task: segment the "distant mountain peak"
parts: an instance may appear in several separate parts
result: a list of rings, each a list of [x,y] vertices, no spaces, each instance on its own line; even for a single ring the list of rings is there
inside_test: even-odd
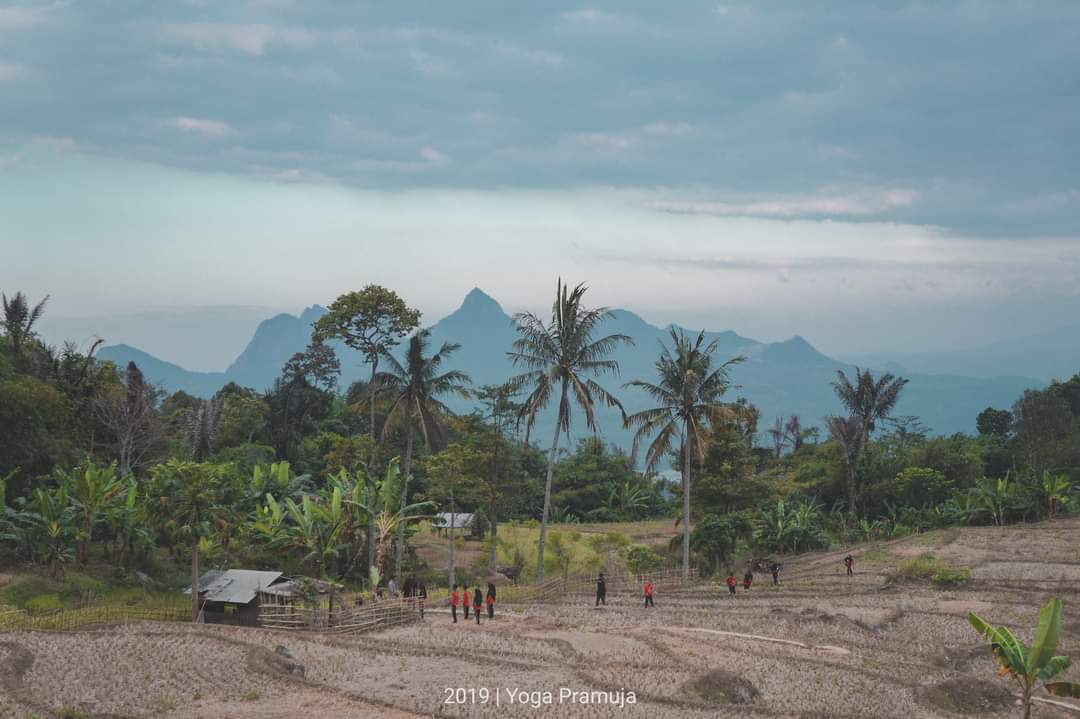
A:
[[[459,311],[472,312],[480,311],[487,312],[494,311],[504,315],[502,307],[496,300],[475,286],[465,297]]]

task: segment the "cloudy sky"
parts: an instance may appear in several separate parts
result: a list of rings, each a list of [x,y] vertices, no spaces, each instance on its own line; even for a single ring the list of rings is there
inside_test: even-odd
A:
[[[510,310],[544,307],[557,275],[590,282],[594,302],[629,308],[658,323],[673,321],[772,340],[798,334],[836,354],[969,346],[1065,323],[1080,311],[1080,4],[1074,2],[818,2],[377,3],[318,0],[0,2],[0,290],[52,295],[52,327],[77,334],[98,322],[113,340],[155,345],[153,317],[184,314],[183,346],[198,345],[201,317],[219,324],[201,340],[214,346],[172,357],[206,370],[220,365],[247,339],[241,327],[274,310],[297,311],[372,281],[391,285],[436,321],[475,284]]]

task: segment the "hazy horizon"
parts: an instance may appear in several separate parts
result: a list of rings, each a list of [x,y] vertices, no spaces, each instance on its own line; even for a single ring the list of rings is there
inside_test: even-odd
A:
[[[84,4],[38,0],[0,7],[0,291],[53,296],[42,330],[127,342],[194,369],[218,369],[250,335],[264,310],[293,312],[372,282],[392,287],[433,321],[454,310],[467,289],[478,285],[510,310],[545,310],[557,276],[590,283],[590,303],[629,309],[652,323],[734,331],[767,341],[802,335],[830,356],[953,350],[1050,329],[1080,314],[1080,97],[1072,68],[1080,64],[1076,3],[827,3],[815,9],[767,3],[560,3],[506,12],[500,4],[425,8],[271,1]],[[205,307],[218,308],[216,326],[198,326]],[[162,308],[183,310],[158,333]],[[100,320],[100,331],[72,318]]]

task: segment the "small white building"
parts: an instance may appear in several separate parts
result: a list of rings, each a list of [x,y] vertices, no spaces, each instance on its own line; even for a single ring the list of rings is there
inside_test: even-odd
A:
[[[477,533],[477,523],[475,513],[462,513],[464,512],[452,513],[445,512],[436,514],[431,520],[431,524],[440,534],[451,529],[459,530],[466,535],[473,535]]]

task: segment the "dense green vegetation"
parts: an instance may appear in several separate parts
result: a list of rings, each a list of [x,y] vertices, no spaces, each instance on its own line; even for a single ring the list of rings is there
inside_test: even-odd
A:
[[[551,543],[547,523],[606,522],[666,518],[683,526],[665,557],[643,546],[622,547],[618,554],[638,570],[680,560],[723,572],[740,552],[783,553],[909,534],[943,526],[1031,521],[1080,511],[1080,376],[1023,394],[1012,408],[987,408],[977,419],[978,435],[935,436],[914,417],[890,416],[905,380],[864,370],[838,376],[833,386],[847,414],[828,418],[776,417],[766,431],[752,398],[731,398],[726,369],[739,358],[716,356],[715,346],[675,332],[658,358],[654,377],[620,377],[610,349],[628,339],[602,332],[607,309],[585,307],[586,289],[559,287],[550,320],[519,314],[519,342],[506,349],[523,372],[503,386],[472,387],[466,374],[444,368],[457,345],[430,346],[416,311],[390,290],[373,286],[341,297],[313,330],[311,346],[289,359],[268,391],[229,384],[209,399],[162,392],[144,381],[139,368],[96,361],[92,347],[48,347],[34,333],[46,304],[34,305],[20,293],[4,298],[0,359],[0,564],[40,566],[49,581],[107,568],[119,575],[179,576],[208,565],[274,568],[358,584],[411,572],[434,574],[409,546],[420,520],[439,511],[475,512],[487,534],[489,568],[508,552],[496,533],[499,521],[539,522],[537,575],[559,569],[567,551],[563,538]],[[618,386],[629,382],[648,391],[657,405],[625,419],[638,433],[631,454],[591,436],[565,447],[572,425],[593,429],[595,406],[620,407]],[[371,367],[367,380],[339,388],[340,367],[330,339],[359,349]],[[533,445],[533,419],[552,402],[558,409],[551,443]],[[455,416],[442,401],[451,394],[475,399],[477,411]],[[951,582],[945,566],[910,568]],[[680,472],[681,483],[653,471],[667,462]],[[644,472],[636,462],[637,444],[644,448]]]

